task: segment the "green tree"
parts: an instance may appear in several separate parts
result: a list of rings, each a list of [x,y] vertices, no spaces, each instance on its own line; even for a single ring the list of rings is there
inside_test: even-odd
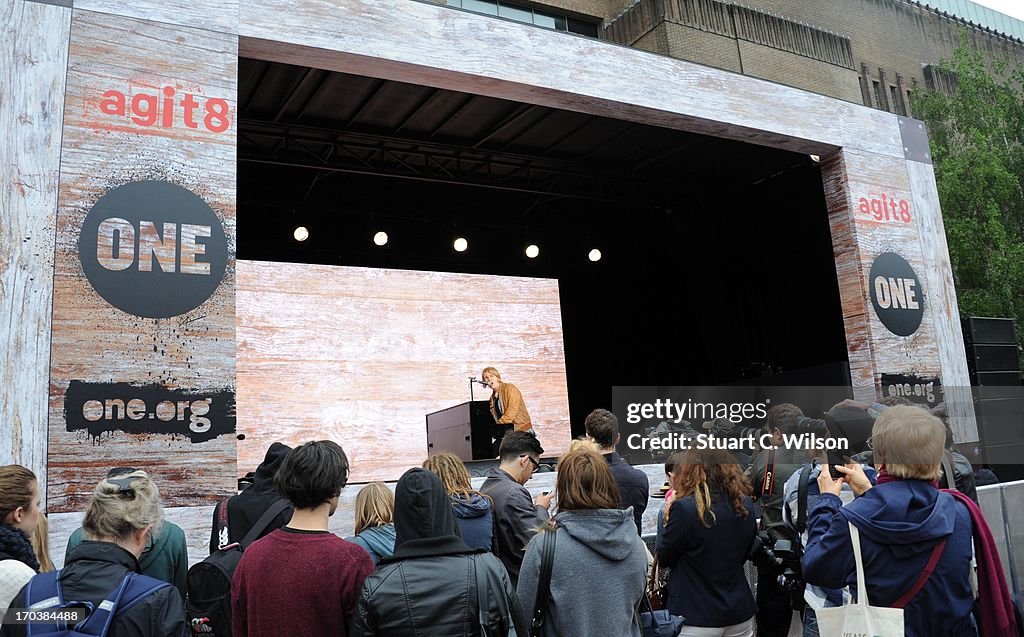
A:
[[[947,93],[939,91],[913,91],[912,108],[914,116],[925,121],[929,130],[936,177],[961,314],[975,316],[1007,317],[1016,319],[1019,339],[1024,343],[1024,68],[1008,59],[986,55],[973,48],[963,33],[951,59],[940,65],[941,72],[951,79],[955,89]]]

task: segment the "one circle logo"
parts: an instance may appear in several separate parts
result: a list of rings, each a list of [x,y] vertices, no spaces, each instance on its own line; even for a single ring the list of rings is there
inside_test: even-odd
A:
[[[80,259],[86,276],[97,293],[113,306],[133,315],[149,318],[164,318],[179,315],[198,307],[211,296],[223,278],[227,261],[227,242],[222,224],[206,202],[185,188],[163,181],[140,181],[126,184],[109,191],[98,200],[86,217],[79,240]]]
[[[895,253],[882,253],[874,260],[870,272],[870,298],[876,314],[885,327],[898,336],[909,336],[919,328],[923,318],[923,295],[919,278],[906,260]]]

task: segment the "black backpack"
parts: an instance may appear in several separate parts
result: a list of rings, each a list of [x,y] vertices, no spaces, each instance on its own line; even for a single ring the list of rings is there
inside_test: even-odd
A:
[[[231,637],[231,586],[234,573],[240,561],[244,549],[254,542],[273,521],[290,503],[280,499],[267,509],[241,541],[222,547],[189,569],[187,575],[188,600],[187,605],[187,617],[193,633],[218,637]],[[220,505],[225,517],[227,509],[227,501]]]

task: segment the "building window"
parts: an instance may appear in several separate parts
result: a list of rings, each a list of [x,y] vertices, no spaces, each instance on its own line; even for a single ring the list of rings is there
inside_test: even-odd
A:
[[[890,94],[890,103],[893,111],[900,115],[906,115],[906,113],[901,100],[900,99],[900,94],[896,86],[890,84],[889,88]]]
[[[873,90],[875,103],[874,106],[879,109],[881,109],[884,107],[882,99],[882,95],[881,91],[880,82],[876,80],[872,80]]]
[[[592,23],[546,11],[537,10],[524,6],[500,0],[447,0],[447,5],[482,14],[496,16],[555,30],[565,31],[596,38],[598,34],[598,24]]]

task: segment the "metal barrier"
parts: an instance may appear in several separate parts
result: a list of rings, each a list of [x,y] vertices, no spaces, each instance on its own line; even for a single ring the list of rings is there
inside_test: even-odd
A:
[[[1011,482],[984,486],[977,489],[980,506],[997,545],[1007,582],[1015,598],[1019,598],[1020,587],[1024,582],[1024,481]]]

